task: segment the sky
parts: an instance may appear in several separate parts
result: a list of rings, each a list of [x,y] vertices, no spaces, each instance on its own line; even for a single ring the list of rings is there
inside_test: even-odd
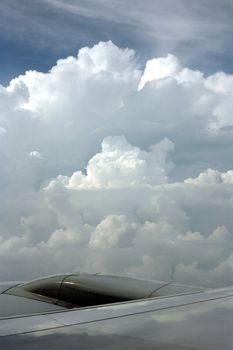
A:
[[[232,24],[233,4],[232,0],[199,0],[195,1],[187,0],[150,0],[125,2],[124,0],[65,0],[2,0],[0,4],[0,42],[1,46],[0,59],[1,72],[0,81],[6,85],[14,76],[24,73],[25,70],[34,69],[45,72],[49,70],[58,59],[72,55],[76,55],[79,49],[84,46],[91,46],[101,41],[111,40],[120,47],[130,47],[136,51],[142,66],[149,57],[165,55],[169,53],[178,55],[183,64],[200,70],[207,74],[213,73],[218,70],[233,72],[231,63],[233,51],[231,43],[233,32]]]
[[[231,285],[233,280],[233,156],[233,75],[231,38],[233,30],[231,22],[233,1],[204,0],[192,2],[188,0],[142,1],[126,2],[119,0],[81,1],[44,0],[26,1],[2,0],[0,4],[0,200],[0,280],[26,280],[49,274],[69,272],[113,273],[211,287]]]

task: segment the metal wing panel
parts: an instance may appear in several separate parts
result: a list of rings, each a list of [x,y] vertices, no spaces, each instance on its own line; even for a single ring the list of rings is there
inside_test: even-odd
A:
[[[71,350],[74,349],[84,350],[91,349],[99,350],[108,349],[149,350],[153,349],[166,350],[232,350],[233,338],[232,326],[233,324],[233,296],[225,296],[216,295],[216,298],[197,301],[184,305],[171,306],[168,308],[141,313],[121,316],[105,320],[92,321],[81,324],[34,332],[17,336],[7,336],[0,338],[0,343],[1,349],[33,350],[50,349],[62,350],[67,349]]]
[[[61,310],[65,310],[66,309],[60,306],[40,301],[12,295],[4,294],[0,294],[0,312],[1,318],[8,317],[30,314],[37,313],[35,314],[41,313]],[[1,328],[1,320],[0,322],[0,330]]]
[[[233,297],[233,288],[224,288],[226,289],[214,290],[197,293],[157,299],[158,298],[127,302],[97,307],[78,309],[70,311],[62,311],[46,313],[42,315],[49,320],[46,324],[45,329],[51,328],[47,324],[52,319],[56,321],[59,325],[69,326],[77,324],[83,324],[91,322],[123,317],[129,316],[138,317],[138,315],[147,313],[149,312],[178,307],[186,305],[199,303],[207,301],[216,300],[227,297]],[[15,318],[10,319],[8,318],[2,318],[0,321],[0,335],[4,336],[15,333],[13,332],[17,329],[17,333],[26,332],[32,332],[31,328],[26,328],[25,323],[27,316]],[[43,325],[37,315],[30,316],[34,324],[38,323],[38,328],[43,330]],[[47,305],[51,307],[56,305]]]

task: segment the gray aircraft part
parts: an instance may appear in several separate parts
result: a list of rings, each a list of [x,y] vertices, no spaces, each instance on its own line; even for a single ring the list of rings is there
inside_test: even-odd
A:
[[[0,349],[14,349],[38,350],[43,349],[130,349],[136,349],[211,350],[229,350],[233,348],[233,334],[232,330],[233,320],[233,287],[218,289],[209,289],[179,285],[171,283],[138,280],[125,277],[81,274],[55,276],[11,287],[3,292],[0,296],[12,298],[16,298],[34,303],[43,303],[39,306],[34,305],[34,310],[28,315],[29,305],[24,315],[22,309],[17,316],[7,315],[0,317]],[[76,290],[85,302],[94,302],[93,296],[96,296],[96,305],[80,306],[75,305],[77,300],[74,296]],[[45,305],[59,309],[40,311]],[[105,298],[110,302],[103,305],[97,304]],[[71,289],[71,300],[67,299]],[[0,301],[0,313],[3,308]]]

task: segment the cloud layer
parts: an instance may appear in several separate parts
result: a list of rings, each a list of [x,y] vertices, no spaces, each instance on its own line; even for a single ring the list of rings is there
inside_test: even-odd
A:
[[[0,278],[4,280],[33,278],[39,275],[68,271],[111,272],[164,280],[173,279],[179,282],[212,286],[232,284],[233,276],[233,177],[232,154],[233,106],[232,101],[233,77],[222,72],[206,77],[199,71],[195,71],[183,66],[177,57],[172,55],[150,59],[142,71],[139,67],[133,50],[119,48],[111,42],[101,43],[91,48],[83,47],[76,56],[60,60],[48,73],[29,71],[11,81],[8,87],[0,87],[0,180]]]

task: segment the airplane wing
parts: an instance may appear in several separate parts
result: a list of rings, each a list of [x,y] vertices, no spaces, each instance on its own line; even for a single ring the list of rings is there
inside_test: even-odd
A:
[[[32,350],[51,349],[136,349],[208,350],[233,349],[233,287],[217,289],[206,289],[161,282],[147,281],[115,276],[93,275],[83,274],[79,275],[67,275],[55,276],[26,283],[13,284],[0,286],[0,349],[28,349]]]

